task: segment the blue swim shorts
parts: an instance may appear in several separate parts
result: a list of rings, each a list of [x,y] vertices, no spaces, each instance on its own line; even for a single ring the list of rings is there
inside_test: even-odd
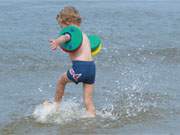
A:
[[[67,71],[67,75],[68,79],[72,81],[77,84],[80,82],[89,84],[93,84],[95,81],[96,69],[94,61],[72,61],[72,68]]]

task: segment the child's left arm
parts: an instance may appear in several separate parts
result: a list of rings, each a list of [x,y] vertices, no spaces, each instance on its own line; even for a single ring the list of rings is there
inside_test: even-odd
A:
[[[59,46],[60,45],[70,40],[71,38],[69,34],[64,34],[66,35],[63,35],[59,37],[56,39],[54,39],[50,40],[51,48],[53,50],[57,49]]]

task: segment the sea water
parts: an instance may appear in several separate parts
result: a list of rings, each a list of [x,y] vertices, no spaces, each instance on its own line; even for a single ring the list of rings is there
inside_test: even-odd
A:
[[[180,2],[176,0],[108,0],[104,1],[94,0],[85,1],[79,0],[74,1],[44,0],[35,1],[17,0],[0,0],[0,87],[0,135],[67,135],[72,134],[83,135],[87,134],[95,135],[99,134],[136,135],[178,135],[180,130],[180,96],[179,92],[180,84],[180,25]],[[85,113],[85,108],[83,102],[83,94],[82,85],[69,84],[66,88],[64,97],[60,107],[60,112],[56,112],[53,107],[47,110],[41,104],[46,100],[52,101],[55,93],[56,82],[59,76],[66,71],[72,65],[66,54],[60,51],[51,51],[49,45],[48,40],[58,36],[59,27],[55,19],[56,15],[65,5],[71,5],[77,7],[83,19],[83,22],[81,27],[84,32],[101,36],[104,45],[100,54],[95,59],[97,71],[94,95],[94,99],[96,106],[97,114],[97,118],[86,118],[82,117]]]

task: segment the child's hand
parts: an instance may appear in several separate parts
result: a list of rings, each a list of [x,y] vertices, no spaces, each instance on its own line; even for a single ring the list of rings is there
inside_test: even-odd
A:
[[[50,40],[49,40],[51,47],[52,50],[56,50],[59,46],[59,45],[56,40],[52,39]]]

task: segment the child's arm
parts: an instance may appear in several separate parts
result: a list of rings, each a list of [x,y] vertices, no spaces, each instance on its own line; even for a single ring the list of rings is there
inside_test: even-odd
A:
[[[51,48],[53,50],[57,49],[59,46],[60,45],[70,40],[70,38],[71,38],[69,34],[64,34],[66,35],[63,35],[59,37],[56,39],[54,39],[50,40]]]

